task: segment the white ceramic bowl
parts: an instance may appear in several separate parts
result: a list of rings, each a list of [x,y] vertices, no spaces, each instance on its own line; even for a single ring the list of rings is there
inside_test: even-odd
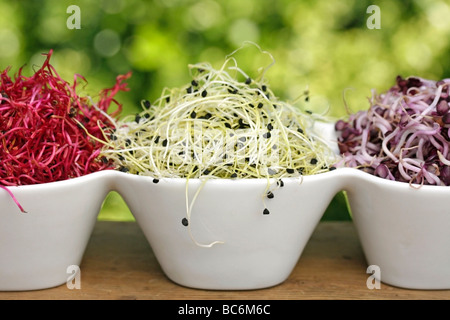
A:
[[[122,173],[118,179],[118,191],[123,197],[151,245],[157,259],[168,278],[181,285],[194,288],[224,290],[256,289],[273,286],[281,283],[290,275],[311,235],[335,194],[342,188],[341,181],[333,178],[333,172],[315,175],[304,177],[302,182],[299,178],[283,179],[284,186],[272,191],[275,198],[264,200],[271,214],[263,215],[264,204],[263,199],[268,180],[260,179],[237,180],[223,179],[211,179],[206,182],[194,202],[190,216],[189,227],[182,225],[182,219],[187,217],[186,198],[186,179],[163,179],[155,184],[152,178]],[[191,179],[188,184],[189,202],[191,202],[201,183],[200,179]],[[209,244],[216,241],[223,241],[210,247],[205,247],[198,245]]]
[[[368,264],[380,266],[381,282],[400,287],[414,289],[450,289],[450,187],[440,186],[411,186],[407,183],[386,180],[355,169],[336,170],[336,179],[345,179],[345,187],[353,220],[357,230]]]
[[[79,266],[102,204],[107,194],[113,187],[116,172],[104,171],[69,180],[37,185],[31,185],[9,188],[27,212],[23,214],[6,191],[0,189],[0,291],[16,291],[42,289],[60,285],[66,283],[71,275],[67,269],[72,265]]]
[[[450,209],[448,205],[450,191],[448,187],[423,186],[417,189],[406,183],[388,181],[352,168],[346,168],[299,179],[283,179],[284,186],[276,189],[276,181],[272,183],[274,199],[264,198],[267,182],[263,179],[236,180],[212,179],[205,183],[193,204],[188,227],[181,224],[186,215],[186,179],[163,179],[155,184],[152,178],[113,171],[105,171],[61,182],[9,188],[28,213],[21,213],[9,195],[5,191],[0,192],[0,291],[43,289],[64,284],[69,278],[67,267],[74,265],[79,266],[102,204],[108,193],[113,190],[118,191],[126,201],[150,244],[160,265],[168,278],[181,285],[196,288],[222,290],[258,289],[280,284],[289,277],[310,237],[334,195],[341,190],[346,191],[352,215],[368,264],[378,266],[381,272],[379,280],[390,285],[413,289],[450,289]],[[191,202],[201,184],[201,180],[193,179],[188,183],[188,197]],[[223,241],[210,247],[201,246],[215,241]],[[271,212],[267,215],[263,215],[264,203]]]

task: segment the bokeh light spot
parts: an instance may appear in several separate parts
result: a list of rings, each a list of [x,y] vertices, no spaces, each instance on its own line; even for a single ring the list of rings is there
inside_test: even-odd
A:
[[[20,42],[18,37],[15,32],[9,29],[3,29],[1,30],[0,31],[0,42],[1,44],[0,57],[9,57],[13,56],[17,54],[20,48]]]
[[[260,34],[258,26],[252,21],[248,19],[238,19],[231,23],[230,27],[228,30],[228,38],[231,44],[237,47],[241,46],[244,41],[259,42]]]
[[[205,1],[201,1],[196,3],[190,7],[187,15],[189,27],[196,30],[204,30],[212,27],[216,25],[220,22],[222,15],[221,7],[214,1],[207,0]]]
[[[94,39],[94,48],[98,54],[104,57],[111,57],[115,55],[119,51],[121,47],[121,43],[120,36],[115,31],[108,29],[104,29],[97,34]]]
[[[124,0],[103,0],[102,3],[102,7],[105,12],[109,14],[115,14],[119,13],[123,10],[125,5]]]
[[[427,10],[427,17],[430,23],[436,28],[440,30],[450,31],[450,4],[446,3],[440,1],[429,6]]]

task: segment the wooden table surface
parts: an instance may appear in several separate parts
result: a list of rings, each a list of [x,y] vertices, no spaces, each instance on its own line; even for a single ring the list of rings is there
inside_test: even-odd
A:
[[[366,283],[369,276],[366,272],[367,265],[352,222],[320,222],[290,277],[282,284],[266,289],[238,291],[212,291],[186,288],[173,283],[163,273],[150,247],[138,225],[133,222],[98,221],[86,250],[81,266],[81,289],[70,289],[65,285],[49,289],[23,292],[0,292],[0,300],[47,300],[51,299],[74,300],[110,300],[114,299],[167,300],[298,300],[313,299],[317,300],[334,299],[342,300],[359,299],[377,299],[381,300],[404,299],[450,299],[450,290],[437,290],[427,291],[396,288],[382,283],[380,289],[368,289]]]

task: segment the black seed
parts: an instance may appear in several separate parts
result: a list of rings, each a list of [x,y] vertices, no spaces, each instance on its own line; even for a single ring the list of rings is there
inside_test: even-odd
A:
[[[231,125],[228,123],[223,124],[226,126],[224,127],[231,129]]]
[[[309,114],[312,114],[313,112],[309,110],[304,111]]]
[[[192,111],[190,115],[190,117],[194,119],[195,117],[196,119],[196,112],[194,111]]]
[[[125,143],[127,147],[131,145],[131,140],[130,139],[126,139]]]
[[[170,101],[170,96],[167,96],[166,99],[166,103],[169,103]]]
[[[188,87],[186,90],[186,91],[188,94],[192,93],[192,87]]]
[[[154,141],[155,144],[158,144],[160,139],[160,136],[157,136]]]
[[[201,94],[202,97],[206,97],[207,95],[207,91],[205,90],[203,90]]]
[[[309,102],[309,96],[306,96],[305,98],[305,102]]]
[[[168,142],[168,140],[166,139],[162,141],[162,146],[165,147],[167,146]]]
[[[442,119],[443,123],[448,124],[450,124],[450,113],[446,113],[446,114],[442,116]]]
[[[336,167],[332,166],[330,168],[329,166],[329,171],[337,170],[336,169]]]
[[[76,109],[72,107],[71,106],[69,113],[69,117],[71,117],[71,118],[75,116],[76,114]],[[3,103],[3,100],[2,101]]]
[[[144,100],[143,103],[144,107],[148,109],[149,107],[150,109],[151,105],[150,101],[146,100]]]
[[[242,119],[239,119],[238,124],[239,122],[239,128],[242,129],[248,128],[250,127],[249,125],[244,123]]]
[[[189,224],[188,219],[187,218],[183,218],[182,221],[182,225],[184,226],[188,226]]]
[[[252,81],[253,80],[249,77],[248,77],[245,82],[245,84],[249,85]]]
[[[267,128],[269,131],[273,130],[273,126],[270,122],[267,126]]]
[[[118,157],[120,161],[122,161],[126,159],[121,155],[119,153]]]
[[[297,131],[301,134],[305,133],[304,132],[301,128],[298,128]]]
[[[106,164],[110,161],[105,157],[101,157],[101,161],[105,164]]]
[[[196,80],[192,80],[191,83],[192,86],[198,86],[198,82]]]
[[[267,193],[267,197],[270,199],[274,198],[274,194],[270,191]]]
[[[288,168],[286,169],[287,173],[292,174],[296,171],[295,170],[291,168]]]
[[[204,117],[206,118],[204,119],[209,119],[213,116],[212,115],[211,113],[207,113]]]
[[[1,94],[3,98],[7,99],[10,97],[3,91],[2,90]],[[5,102],[2,98],[2,100],[0,100],[0,104],[3,104]],[[70,113],[69,112],[69,117],[73,117],[75,115]]]
[[[205,175],[209,175],[210,174],[210,170],[206,169],[203,171],[204,176]]]
[[[153,183],[155,183],[155,184],[159,182],[159,179],[155,179],[157,178],[153,179]]]
[[[284,187],[284,182],[282,180],[278,180],[277,183],[277,185],[281,186],[279,187]]]
[[[268,132],[264,134],[263,137],[268,139],[269,138],[271,137],[271,133],[269,132]]]
[[[139,122],[141,118],[142,117],[138,114],[136,114],[135,117],[135,122],[138,123],[139,123]]]
[[[237,173],[233,173],[231,176],[231,178],[236,178],[237,177]]]
[[[145,113],[144,116],[146,119],[150,118],[150,114],[149,113]]]
[[[263,214],[266,215],[270,214],[270,212],[266,207],[263,211]]]
[[[252,108],[254,108],[254,105],[250,103],[249,106]]]
[[[263,89],[261,90],[265,92],[267,90],[267,86],[266,85],[262,85],[261,89]]]
[[[130,170],[126,167],[122,166],[119,168],[119,171],[123,172],[127,172]]]
[[[272,106],[276,109],[278,106],[275,104]]]
[[[117,140],[117,136],[113,134],[111,134],[110,137],[111,140],[116,141]]]
[[[257,107],[260,108],[264,107],[263,106],[263,103],[260,102]]]
[[[314,158],[313,157],[310,161],[310,164],[314,164],[312,165],[317,164],[318,160]]]

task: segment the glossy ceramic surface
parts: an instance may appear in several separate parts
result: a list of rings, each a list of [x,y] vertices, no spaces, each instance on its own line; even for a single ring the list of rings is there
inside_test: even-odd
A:
[[[36,290],[56,286],[66,283],[72,274],[73,266],[79,266],[102,204],[107,194],[112,188],[113,180],[109,179],[116,173],[105,171],[70,180],[39,185],[34,185],[9,188],[23,207],[28,213],[22,213],[7,193],[1,189],[0,196],[0,290],[5,291]]]
[[[274,180],[270,186],[275,198],[269,200],[266,196],[267,180],[261,179],[248,180],[210,179],[203,186],[193,204],[188,226],[183,225],[182,220],[188,217],[186,201],[186,179],[163,179],[155,184],[151,178],[122,174],[118,186],[118,191],[124,198],[146,236],[165,274],[173,281],[184,286],[206,289],[226,289],[230,290],[253,289],[273,286],[282,282],[287,278],[296,264],[305,246],[332,198],[342,188],[339,179],[333,179],[330,173],[296,179],[283,179],[284,186],[278,188]],[[191,180],[187,186],[189,207],[201,184],[201,180]],[[270,213],[263,215],[264,201]],[[206,246],[216,241],[221,242],[210,246]]]
[[[102,204],[108,193],[114,190],[122,195],[150,244],[165,274],[174,282],[187,287],[218,290],[239,290],[264,288],[279,284],[288,278],[299,259],[310,237],[333,197],[341,190],[345,190],[355,226],[368,264],[379,266],[381,282],[405,288],[418,289],[450,289],[450,209],[448,205],[450,191],[447,187],[417,186],[385,180],[351,168],[344,168],[317,175],[300,178],[283,179],[284,187],[263,179],[242,180],[210,179],[204,183],[200,180],[162,179],[156,184],[152,178],[113,171],[105,171],[66,181],[38,185],[9,188],[28,213],[21,213],[9,195],[5,191],[0,192],[0,290],[31,290],[48,288],[66,283],[72,274],[67,271],[70,266],[79,266]],[[269,189],[275,197],[270,199],[266,196]],[[263,214],[265,207],[271,213]]]

